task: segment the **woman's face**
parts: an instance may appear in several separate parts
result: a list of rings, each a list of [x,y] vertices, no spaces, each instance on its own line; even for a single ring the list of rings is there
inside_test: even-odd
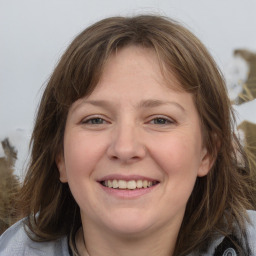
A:
[[[64,154],[58,156],[56,160],[60,173],[61,182],[68,182],[72,193],[80,208],[84,227],[94,228],[106,232],[126,235],[150,233],[170,229],[179,230],[183,218],[186,205],[195,183],[196,177],[206,175],[210,167],[209,157],[206,150],[203,146],[199,117],[191,94],[171,89],[180,85],[175,76],[169,77],[168,83],[162,76],[157,57],[153,50],[133,46],[129,46],[112,55],[106,65],[101,78],[96,88],[90,96],[77,100],[70,108],[67,119],[64,137]]]

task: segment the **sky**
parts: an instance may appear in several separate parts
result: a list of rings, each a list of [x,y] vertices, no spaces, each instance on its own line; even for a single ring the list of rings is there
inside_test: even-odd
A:
[[[11,142],[18,151],[18,160],[16,164],[16,174],[23,176],[25,168],[25,161],[28,155],[28,144],[37,107],[44,87],[59,58],[72,39],[87,26],[102,18],[117,15],[133,15],[142,13],[159,14],[171,17],[180,21],[199,37],[209,50],[225,75],[229,80],[232,74],[236,74],[237,67],[241,69],[241,78],[247,72],[241,61],[236,61],[233,56],[234,49],[245,48],[256,52],[256,35],[255,31],[256,17],[255,13],[256,7],[256,0],[159,0],[109,0],[105,1],[99,0],[88,1],[84,0],[0,0],[0,137],[0,141],[9,136]],[[236,109],[240,116],[240,120],[246,119],[256,122],[254,115],[256,108],[255,100]],[[0,156],[4,153],[0,146]]]

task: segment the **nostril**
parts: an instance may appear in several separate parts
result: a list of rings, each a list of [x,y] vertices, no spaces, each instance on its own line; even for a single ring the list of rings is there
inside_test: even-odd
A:
[[[110,159],[117,160],[118,160],[118,157],[114,155],[110,157],[112,158]]]

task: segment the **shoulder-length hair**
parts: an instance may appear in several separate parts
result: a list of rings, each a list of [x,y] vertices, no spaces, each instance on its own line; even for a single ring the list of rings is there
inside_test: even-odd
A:
[[[185,214],[176,244],[175,255],[181,256],[196,250],[202,251],[212,238],[220,234],[228,236],[233,233],[234,223],[244,235],[244,226],[246,210],[254,207],[254,196],[252,188],[253,184],[247,160],[239,143],[234,134],[234,123],[232,110],[226,91],[224,80],[214,61],[204,46],[194,35],[178,22],[165,17],[146,15],[131,17],[113,17],[102,20],[90,26],[76,37],[61,58],[49,80],[41,100],[31,140],[31,160],[21,193],[20,199],[24,213],[29,217],[27,225],[36,236],[37,240],[43,241],[56,239],[64,235],[73,236],[77,229],[81,224],[79,208],[72,195],[67,184],[62,184],[59,180],[59,174],[55,161],[56,156],[63,150],[63,139],[67,114],[72,103],[78,99],[90,94],[96,86],[101,76],[104,65],[111,54],[123,47],[134,45],[154,49],[159,59],[160,66],[168,82],[168,72],[174,72],[180,83],[183,90],[192,94],[201,122],[204,143],[214,163],[208,175],[204,177],[198,177],[193,191],[187,205]]]

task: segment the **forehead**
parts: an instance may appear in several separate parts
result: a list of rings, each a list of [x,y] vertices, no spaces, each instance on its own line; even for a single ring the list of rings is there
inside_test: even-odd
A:
[[[101,76],[94,90],[94,94],[105,89],[110,92],[110,88],[114,81],[120,85],[115,89],[124,89],[124,84],[129,83],[129,91],[135,90],[139,90],[139,88],[145,88],[145,93],[152,89],[152,85],[159,87],[158,89],[169,91],[169,89],[180,91],[184,91],[177,77],[173,71],[170,67],[167,68],[164,62],[160,58],[156,52],[153,48],[131,45],[117,50],[109,56],[103,68]]]
[[[130,46],[118,50],[110,56],[105,65],[100,79],[92,93],[88,96],[83,98],[83,102],[87,101],[94,102],[104,102],[104,105],[108,101],[114,105],[118,106],[125,105],[121,103],[127,102],[132,106],[159,106],[159,103],[170,102],[170,101],[179,105],[179,100],[184,105],[193,105],[192,95],[184,91],[175,75],[170,71],[167,76],[165,76],[157,55],[153,49],[134,46]]]

